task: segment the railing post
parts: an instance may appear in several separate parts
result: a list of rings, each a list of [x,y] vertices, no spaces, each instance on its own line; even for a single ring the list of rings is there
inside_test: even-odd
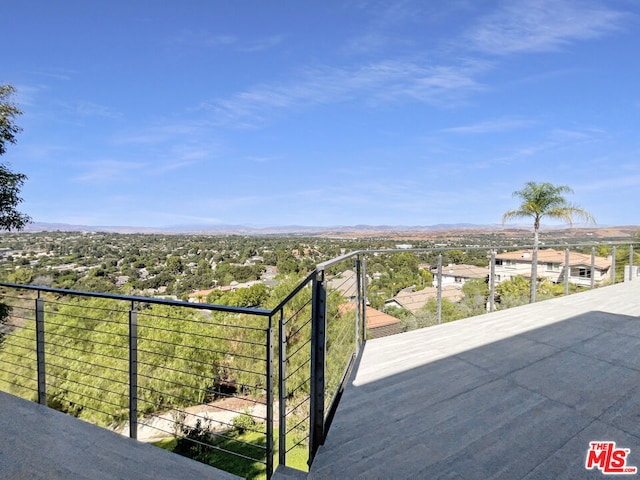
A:
[[[629,281],[632,281],[633,279],[633,244],[630,244],[629,264]]]
[[[616,282],[616,246],[613,246],[612,251],[612,260],[610,276],[611,278],[611,283],[613,286]]]
[[[530,297],[530,303],[535,303],[536,299],[537,287],[537,262],[538,254],[537,239],[532,250],[532,259],[531,274]]]
[[[363,345],[366,341],[367,335],[367,316],[366,312],[367,298],[367,278],[366,257],[362,256],[362,302],[360,306],[362,312],[361,321],[361,330],[360,334],[361,338],[361,342]]]
[[[286,383],[287,341],[286,334],[286,330],[284,322],[284,310],[281,308],[278,326],[279,349],[278,356],[278,366],[279,386],[278,390],[279,396],[279,450],[278,457],[279,465],[286,465],[286,436],[287,432],[286,413],[286,400],[287,396]]]
[[[37,365],[37,375],[38,403],[42,405],[47,405],[46,380],[45,344],[44,307],[44,300],[39,296],[41,292],[38,292],[38,297],[36,300],[36,343]]]
[[[274,466],[274,455],[273,448],[274,444],[273,431],[273,413],[274,391],[274,337],[273,316],[269,314],[268,321],[268,328],[266,332],[266,413],[266,476],[269,480],[273,474]]]
[[[360,256],[358,255],[356,262],[356,305],[355,312],[356,310],[355,325],[355,352],[358,352],[360,348],[361,334],[362,310],[362,286],[361,277],[362,269]]]
[[[564,294],[566,297],[569,293],[569,280],[571,272],[570,259],[570,251],[568,247],[565,250],[565,256],[564,279]]]
[[[131,302],[131,308],[129,314],[129,434],[130,438],[137,439],[137,428],[138,424],[137,415],[137,371],[138,367],[137,350],[138,329],[137,312],[135,302]]]
[[[490,264],[489,293],[489,311],[494,313],[495,309],[495,266],[496,254],[495,250],[491,250],[490,259]]]
[[[592,246],[591,253],[590,275],[590,287],[592,290],[595,286],[595,247]]]
[[[313,282],[312,315],[311,350],[311,374],[310,397],[310,413],[309,464],[310,466],[320,445],[324,442],[325,384],[326,330],[326,285],[323,269],[315,275]]]
[[[442,254],[439,254],[438,258],[437,281],[437,324],[441,324],[442,316]]]

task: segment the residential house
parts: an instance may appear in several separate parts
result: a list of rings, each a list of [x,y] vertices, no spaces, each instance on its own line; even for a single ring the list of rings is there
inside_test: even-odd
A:
[[[542,249],[538,251],[537,266],[537,278],[548,278],[552,283],[563,283],[566,275],[571,283],[590,287],[591,281],[591,255],[574,252],[569,252],[569,261],[566,265],[566,252],[552,249]],[[531,277],[532,249],[501,253],[496,255],[495,278],[497,284],[517,276]],[[609,280],[612,262],[610,258],[594,256],[594,280],[596,284]]]
[[[379,311],[366,305],[365,309],[367,336],[367,338],[378,338],[404,332],[405,328],[400,319]],[[355,310],[356,302],[350,302],[340,306],[341,313]]]
[[[188,302],[193,303],[206,303],[206,299],[209,294],[215,290],[216,289],[207,289],[205,290],[200,290],[193,292],[188,295]]]
[[[268,287],[274,287],[280,283],[280,281],[274,278],[279,275],[279,270],[277,266],[269,265],[265,265],[264,270],[260,277],[263,283]]]
[[[355,300],[357,295],[357,274],[351,270],[346,270],[327,281],[327,292],[338,291],[346,300]]]
[[[401,291],[395,296],[385,302],[385,307],[393,306],[403,308],[415,314],[426,305],[429,300],[437,298],[437,287],[427,287],[423,289],[415,292],[407,289]],[[455,285],[448,285],[442,287],[442,297],[453,302],[458,302],[464,297],[460,287]]]
[[[442,283],[443,287],[449,285],[457,285],[460,289],[465,282],[473,279],[488,280],[489,272],[486,267],[480,267],[472,265],[460,264],[451,264],[442,267]],[[431,270],[434,276],[432,284],[435,288],[438,284],[437,268]]]
[[[368,338],[378,338],[395,334],[402,333],[405,329],[400,319],[379,311],[371,307],[367,306],[365,312]]]
[[[235,291],[240,289],[249,288],[262,282],[258,281],[252,281],[241,283],[236,281],[232,281],[229,286],[221,286],[210,289],[202,290],[198,290],[193,292],[188,295],[188,302],[193,303],[206,303],[206,299],[208,295],[212,292],[216,290],[223,292],[230,292]]]

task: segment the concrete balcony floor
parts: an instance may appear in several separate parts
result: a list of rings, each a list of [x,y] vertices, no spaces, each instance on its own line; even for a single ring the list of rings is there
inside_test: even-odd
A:
[[[529,479],[566,479],[605,478],[600,470],[584,469],[590,441],[615,441],[618,447],[630,449],[627,466],[640,466],[640,281],[630,282],[370,341],[366,345],[341,400],[327,438],[316,457],[308,478]]]
[[[11,480],[99,480],[134,479],[138,480],[191,479],[235,479],[239,477],[149,445],[119,435],[110,431],[82,421],[41,405],[0,392],[0,479]]]

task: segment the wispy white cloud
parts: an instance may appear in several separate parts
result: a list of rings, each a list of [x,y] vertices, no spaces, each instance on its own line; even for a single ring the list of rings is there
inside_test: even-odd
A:
[[[575,190],[584,191],[610,191],[623,188],[633,188],[640,187],[640,175],[627,175],[623,177],[619,177],[603,178],[587,183],[575,187]]]
[[[286,35],[273,35],[268,37],[267,37],[245,43],[241,43],[238,47],[239,50],[245,52],[257,52],[267,50],[275,47],[279,45],[286,39]]]
[[[153,169],[149,170],[150,174],[158,175],[162,175],[171,172],[183,169],[192,166],[197,162],[191,161],[173,161],[168,163],[157,165],[155,165]]]
[[[72,181],[86,183],[104,183],[127,180],[132,180],[147,167],[146,163],[130,161],[106,160],[99,160],[91,162],[80,162],[76,166],[85,172],[72,177]]]
[[[84,117],[97,117],[114,119],[121,118],[122,115],[109,107],[92,102],[86,101],[80,101],[72,103],[63,103],[62,108],[70,115]]]
[[[288,77],[287,81],[266,83],[252,86],[231,96],[202,103],[213,124],[233,126],[237,128],[254,128],[262,125],[279,111],[298,110],[340,102],[359,101],[371,106],[410,101],[415,101],[443,108],[450,108],[464,103],[473,94],[487,90],[480,77],[495,68],[495,62],[479,59],[477,51],[494,55],[555,49],[571,42],[593,38],[609,33],[622,27],[628,15],[603,6],[572,0],[528,0],[517,3],[505,2],[500,10],[481,18],[465,37],[465,43],[458,45],[457,53],[440,62],[423,58],[401,59],[385,59],[353,66],[317,65],[300,68]],[[347,49],[364,52],[383,49],[388,40],[384,27],[373,28],[346,44]],[[457,133],[478,133],[524,127],[513,120],[459,128]],[[421,7],[414,2],[404,2],[393,7],[393,24],[412,21]],[[363,1],[362,7],[372,11],[381,5]],[[280,41],[280,37],[274,37],[274,43]]]
[[[251,157],[247,157],[247,160],[257,163],[269,163],[277,159],[276,157],[264,156],[249,156]]]
[[[227,35],[213,34],[207,31],[201,30],[183,30],[183,31],[169,39],[169,42],[174,45],[184,45],[202,47],[213,48],[232,45],[238,41],[237,37],[232,35]]]
[[[29,72],[35,75],[54,79],[67,81],[73,79],[77,72],[74,70],[63,68],[54,68],[46,70],[37,70]]]
[[[52,159],[57,159],[62,157],[69,152],[69,146],[52,143],[31,143],[29,144],[20,146],[22,154],[22,158],[31,161],[38,161],[51,162]]]
[[[485,86],[478,81],[478,76],[490,66],[486,62],[464,61],[457,64],[436,66],[413,65],[413,68],[402,71],[403,75],[383,86],[376,97],[389,101],[400,101],[404,99],[410,99],[433,105],[444,107],[450,106],[465,98],[470,94],[485,90]]]
[[[204,144],[200,145],[187,145],[177,144],[170,147],[168,151],[157,156],[149,167],[145,169],[145,174],[157,176],[184,169],[191,167],[209,159],[216,153],[214,149]]]
[[[48,86],[40,84],[17,84],[16,87],[16,97],[15,99],[18,105],[22,108],[25,106],[35,106],[40,104],[36,98],[39,94],[48,90]]]
[[[443,129],[441,131],[445,133],[466,134],[474,134],[497,133],[528,127],[537,123],[531,120],[512,118],[502,118],[498,119],[489,120],[473,124]]]
[[[458,21],[470,9],[468,0],[449,0],[445,2],[426,2],[422,0],[398,0],[391,2],[387,0],[375,0],[371,1],[345,2],[347,8],[353,6],[358,9],[357,15],[361,19],[363,26],[362,30],[355,30],[352,37],[347,40],[342,50],[345,54],[357,55],[364,54],[377,54],[383,52],[391,47],[399,47],[405,50],[415,48],[425,49],[425,46],[432,54],[434,47],[441,48],[438,39],[426,46],[423,40],[427,37],[416,37],[415,28],[425,31],[438,30],[443,25]]]
[[[143,145],[163,144],[179,138],[183,140],[197,137],[203,133],[203,126],[196,120],[190,119],[183,122],[171,122],[161,123],[157,125],[147,126],[137,129],[135,135],[128,132],[117,135],[114,139],[114,143],[118,145],[136,144]]]
[[[368,54],[374,52],[378,52],[387,47],[389,44],[394,43],[394,39],[379,32],[369,32],[353,38],[346,42],[346,44],[342,50],[345,54],[350,55]]]
[[[217,154],[218,146],[213,142],[208,140],[198,141],[198,139],[191,138],[187,138],[169,147],[169,148],[162,158],[172,159],[176,161],[184,161],[197,162],[209,159]]]
[[[366,1],[351,2],[354,6],[362,12],[372,17],[374,24],[379,27],[385,27],[397,25],[402,25],[408,22],[419,22],[424,16],[425,10],[429,9],[429,5],[420,0],[399,0],[392,2],[385,0],[370,0]],[[447,6],[439,8],[441,10]]]
[[[500,10],[482,18],[477,26],[470,31],[466,38],[470,48],[493,55],[504,55],[523,52],[540,52],[556,50],[575,41],[592,39],[608,34],[621,28],[628,17],[627,14],[590,1],[563,0],[527,0],[518,2],[506,1]]]
[[[169,39],[169,44],[176,46],[181,46],[207,48],[213,49],[218,48],[232,48],[237,51],[248,53],[259,52],[273,48],[281,44],[286,39],[286,35],[278,34],[268,36],[255,39],[247,39],[232,35],[216,34],[203,30],[185,30]]]
[[[263,84],[248,89],[229,98],[203,104],[203,108],[213,111],[216,121],[222,123],[234,123],[238,126],[255,126],[261,124],[267,116],[276,110],[308,108],[312,106],[356,100],[360,100],[370,103],[382,103],[411,100],[441,105],[449,102],[453,99],[483,88],[473,77],[484,69],[486,64],[479,62],[468,62],[455,66],[433,66],[414,61],[383,61],[349,68],[319,66],[302,69],[293,81],[282,83]]]
[[[609,136],[605,130],[598,128],[590,128],[578,130],[557,128],[551,131],[549,135],[551,139],[560,142],[570,142],[572,143],[590,141],[603,138]]]

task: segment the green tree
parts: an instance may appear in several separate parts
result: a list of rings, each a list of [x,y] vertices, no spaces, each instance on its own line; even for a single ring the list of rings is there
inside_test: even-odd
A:
[[[167,259],[166,266],[167,271],[174,274],[179,274],[183,272],[184,268],[181,258],[177,256],[173,255]]]
[[[443,252],[443,264],[453,263],[454,264],[461,264],[465,263],[466,258],[466,254],[461,250],[451,250]]]
[[[486,312],[486,305],[489,294],[489,286],[485,280],[479,279],[472,279],[465,282],[462,287],[462,292],[464,293],[464,297],[461,303],[469,309],[469,316],[478,315]]]
[[[400,319],[404,319],[408,317],[412,316],[412,313],[408,310],[402,307],[394,306],[390,306],[385,309],[385,313],[396,318]]]
[[[9,317],[13,310],[13,307],[2,303],[0,303],[0,345],[1,345],[7,332],[2,328],[6,324]]]
[[[508,308],[526,303],[526,297],[530,291],[530,280],[526,279],[522,276],[518,275],[499,283],[496,287],[496,293],[500,304],[504,309]]]
[[[0,163],[0,230],[22,229],[31,219],[17,210],[17,205],[23,201],[20,195],[20,190],[27,178],[26,175],[13,172],[6,163]],[[10,85],[0,85],[0,155],[5,154],[7,143],[16,144],[16,135],[22,130],[15,123],[15,117],[23,113],[11,101],[16,89]]]
[[[207,302],[210,299],[216,304],[240,307],[261,307],[268,300],[269,296],[268,288],[263,283],[259,283],[247,288],[241,288],[235,291],[224,294],[220,294],[215,290],[207,296]]]
[[[458,304],[446,298],[442,298],[441,303],[441,319],[442,323],[454,321],[468,316],[466,309],[464,309]],[[417,328],[433,325],[437,323],[437,299],[431,298],[422,309],[416,313]]]
[[[569,203],[563,194],[574,192],[570,187],[563,185],[557,186],[547,182],[538,183],[534,182],[527,182],[522,190],[514,191],[513,196],[521,198],[521,203],[518,209],[508,211],[503,214],[502,223],[504,224],[510,220],[521,218],[534,218],[534,239],[532,257],[531,278],[535,281],[531,281],[530,294],[530,303],[535,302],[537,263],[540,222],[545,217],[563,221],[571,225],[574,217],[595,223],[593,216],[585,210]]]
[[[31,269],[23,268],[19,268],[16,270],[8,274],[8,281],[11,283],[24,284],[22,285],[29,284],[33,279],[33,272]]]
[[[212,271],[211,266],[206,260],[200,260],[197,267],[196,274],[199,276],[208,276],[212,275]]]

